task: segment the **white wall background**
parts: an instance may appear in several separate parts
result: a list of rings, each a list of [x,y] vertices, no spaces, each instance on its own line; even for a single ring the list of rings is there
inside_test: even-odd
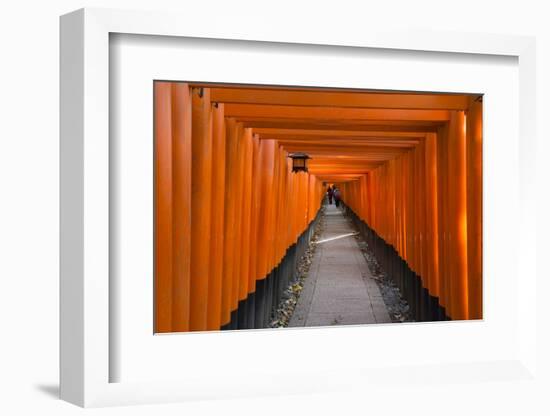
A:
[[[58,378],[58,158],[59,16],[81,7],[105,7],[188,11],[190,19],[201,19],[207,26],[211,13],[219,13],[234,21],[238,32],[240,25],[261,25],[262,19],[281,21],[281,30],[290,25],[322,25],[330,32],[352,25],[386,25],[390,27],[416,27],[440,30],[536,35],[538,54],[538,186],[540,193],[538,216],[539,330],[540,366],[547,381],[550,373],[548,363],[550,317],[545,299],[550,293],[544,261],[548,256],[550,167],[545,155],[550,154],[550,130],[545,122],[550,115],[550,12],[545,9],[545,1],[402,1],[336,1],[320,2],[276,1],[271,5],[245,0],[194,2],[151,0],[72,1],[64,0],[39,1],[21,0],[4,2],[0,15],[0,185],[2,198],[0,205],[0,295],[0,413],[7,415],[30,414],[74,414],[82,410],[56,399]],[[394,392],[390,387],[385,395],[371,396],[368,391],[359,390],[328,395],[260,398],[252,400],[237,400],[93,410],[101,414],[204,414],[268,414],[287,415],[302,412],[322,414],[372,413],[391,414],[431,413],[443,415],[465,414],[548,414],[549,405],[543,390],[550,391],[549,385],[538,384],[536,390],[529,384],[486,383],[482,385],[435,386],[429,391]]]

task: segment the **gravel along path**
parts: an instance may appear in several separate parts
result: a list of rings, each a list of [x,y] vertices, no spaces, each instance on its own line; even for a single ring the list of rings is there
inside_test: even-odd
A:
[[[410,308],[406,300],[402,297],[398,287],[394,283],[391,278],[382,271],[379,264],[372,251],[361,235],[357,234],[355,237],[360,248],[367,262],[369,269],[374,277],[374,279],[379,287],[383,299],[391,318],[392,322],[414,322],[410,312]]]
[[[312,238],[304,254],[297,264],[297,281],[293,284],[287,287],[283,294],[278,307],[271,319],[269,327],[274,328],[282,328],[287,327],[294,311],[299,297],[303,289],[305,280],[312,262],[312,259],[317,245],[315,244],[318,240],[323,230],[324,220],[324,206],[322,206],[320,219],[317,224]]]

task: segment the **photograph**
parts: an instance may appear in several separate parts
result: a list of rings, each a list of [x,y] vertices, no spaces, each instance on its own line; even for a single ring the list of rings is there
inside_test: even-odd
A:
[[[154,95],[154,248],[154,333],[389,324],[483,319],[482,232],[483,94],[238,84],[192,81],[154,80]]]
[[[550,416],[550,308],[545,307],[550,289],[546,259],[550,250],[550,162],[550,99],[550,28],[546,2],[396,0],[389,2],[229,1],[25,0],[3,4],[2,23],[2,169],[1,240],[3,341],[0,362],[3,378],[0,414],[74,416],[89,410],[96,416],[204,416],[490,415]]]

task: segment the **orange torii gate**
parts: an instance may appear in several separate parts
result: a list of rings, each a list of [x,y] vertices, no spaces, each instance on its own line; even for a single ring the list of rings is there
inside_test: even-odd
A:
[[[336,183],[341,188],[343,200],[363,229],[388,259],[386,266],[408,268],[408,282],[417,286],[413,296],[424,296],[442,312],[442,319],[476,319],[482,317],[481,254],[481,103],[471,95],[372,92],[306,88],[155,82],[155,332],[168,332],[265,327],[281,286],[293,276],[293,265],[304,250],[319,212],[325,190],[322,182]],[[311,158],[308,172],[292,173],[288,153],[305,151]],[[419,309],[425,308],[426,300],[418,300]]]

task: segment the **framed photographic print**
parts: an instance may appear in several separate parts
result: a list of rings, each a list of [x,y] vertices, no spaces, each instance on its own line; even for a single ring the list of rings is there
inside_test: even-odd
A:
[[[230,23],[221,21],[210,29],[174,14],[85,9],[61,17],[61,398],[84,407],[346,389],[356,382],[382,389],[389,376],[414,384],[441,381],[525,380],[534,369],[535,328],[525,318],[533,313],[532,284],[517,290],[519,270],[531,270],[530,232],[534,227],[529,213],[534,137],[529,119],[534,113],[534,41],[530,38],[461,33],[381,32],[375,29],[327,35],[321,29],[280,31],[275,25],[234,35]],[[299,365],[284,368],[280,363],[298,356]],[[524,273],[521,278],[535,280],[535,273]]]

